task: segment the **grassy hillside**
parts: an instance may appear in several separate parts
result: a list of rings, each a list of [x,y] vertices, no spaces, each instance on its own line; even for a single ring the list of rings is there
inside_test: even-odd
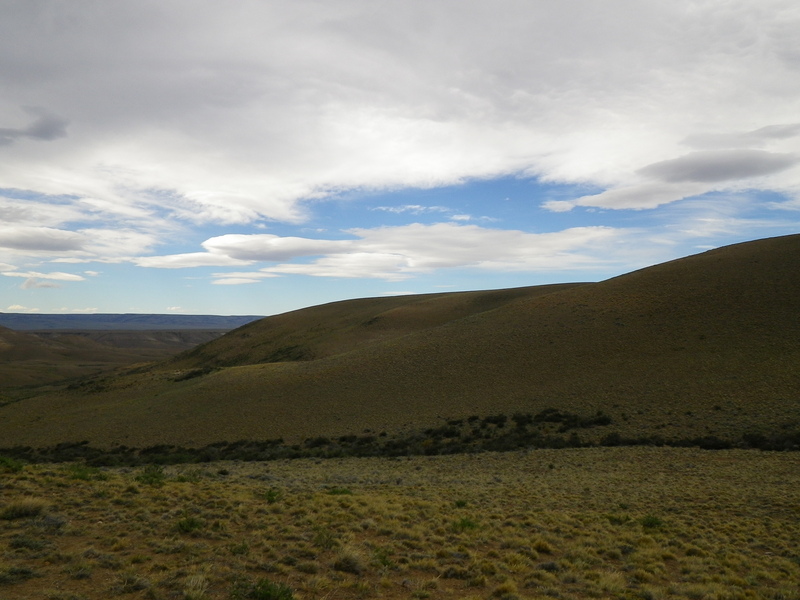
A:
[[[435,327],[473,315],[489,311],[515,301],[568,289],[584,284],[560,284],[488,291],[433,294],[361,299],[337,302],[290,312],[250,323],[213,342],[196,348],[177,357],[169,363],[170,368],[224,367],[277,362],[306,361],[325,358]]]
[[[786,236],[731,246],[660,265],[595,284],[422,297],[352,301],[312,308],[256,322],[171,362],[0,408],[0,436],[14,443],[40,445],[60,440],[87,440],[98,445],[205,444],[221,440],[338,436],[370,430],[391,435],[474,415],[538,413],[550,408],[586,417],[602,411],[612,423],[580,432],[588,440],[614,433],[628,437],[657,436],[670,439],[709,435],[734,440],[747,433],[791,432],[800,426],[800,342],[800,236]]]

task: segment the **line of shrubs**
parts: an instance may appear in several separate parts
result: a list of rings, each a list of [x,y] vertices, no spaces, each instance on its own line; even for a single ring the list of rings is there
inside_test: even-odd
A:
[[[121,445],[105,450],[91,447],[88,442],[63,443],[47,448],[22,446],[0,449],[0,457],[31,462],[59,462],[82,461],[91,466],[135,466],[147,464],[169,464],[202,463],[222,460],[263,461],[286,459],[384,456],[391,457],[456,454],[541,448],[559,449],[598,446],[653,446],[696,447],[712,450],[735,448],[747,448],[776,451],[800,451],[800,430],[769,435],[747,434],[736,440],[709,436],[678,439],[666,439],[658,436],[626,437],[612,431],[595,441],[582,440],[577,430],[612,425],[612,419],[601,412],[586,417],[548,408],[536,414],[492,415],[481,418],[477,416],[447,421],[445,425],[397,437],[389,437],[386,433],[309,438],[299,444],[288,444],[282,439],[260,441],[242,440],[233,442],[221,441],[199,448],[188,448],[172,445],[159,445],[139,449]]]

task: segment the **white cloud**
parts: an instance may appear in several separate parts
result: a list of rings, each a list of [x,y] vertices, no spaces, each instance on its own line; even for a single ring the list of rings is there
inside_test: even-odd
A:
[[[800,135],[800,122],[791,124],[769,125],[752,131],[725,133],[696,133],[688,136],[681,142],[697,149],[744,148],[760,147],[772,142],[790,139]]]
[[[441,268],[466,268],[520,271],[544,271],[607,266],[604,261],[596,258],[588,251],[592,246],[609,244],[623,236],[625,232],[603,227],[575,228],[556,233],[534,234],[519,231],[482,228],[475,225],[458,225],[450,222],[431,225],[414,224],[400,227],[358,228],[349,231],[356,239],[344,240],[325,240],[264,235],[241,235],[216,237],[203,244],[216,253],[208,256],[228,255],[237,258],[243,256],[257,262],[277,262],[318,257],[310,262],[288,262],[263,268],[260,272],[214,273],[217,284],[255,283],[260,277],[291,274],[299,274],[318,277],[377,278],[388,280],[402,280],[421,273],[429,273]]]
[[[70,231],[46,227],[16,226],[14,227],[0,227],[0,248],[37,253],[61,253],[78,251],[82,250],[87,241],[83,235]]]
[[[788,154],[772,153],[760,150],[733,149],[729,150],[698,151],[678,158],[661,161],[642,168],[638,172],[647,177],[651,177],[669,183],[677,183],[692,182],[709,184],[769,175],[787,170],[800,162],[796,157]]]
[[[61,272],[53,272],[45,273],[30,271],[25,272],[15,271],[5,271],[0,273],[1,275],[13,277],[31,278],[64,281],[83,281],[86,279],[79,275]]]
[[[164,268],[183,268],[213,266],[234,266],[250,264],[251,261],[245,261],[230,257],[223,254],[200,252],[186,253],[172,255],[139,257],[132,259],[134,263],[141,267]]]
[[[604,191],[599,194],[583,196],[573,201],[552,201],[544,204],[544,207],[559,212],[577,206],[584,206],[614,209],[648,209],[707,192],[708,187],[696,184],[680,184],[648,183]]]
[[[10,145],[20,139],[28,138],[36,140],[49,141],[57,139],[66,136],[66,129],[67,121],[54,115],[48,113],[46,110],[39,107],[23,107],[21,108],[35,119],[23,128],[0,128],[0,146]]]
[[[753,149],[700,150],[677,158],[657,162],[638,169],[637,174],[648,182],[610,189],[599,194],[583,196],[571,201],[555,200],[543,203],[543,207],[554,212],[565,212],[576,206],[586,206],[615,209],[650,209],[672,202],[714,191],[735,189],[743,179],[761,178],[788,170],[800,163],[800,159],[790,154],[769,152]]]
[[[31,199],[9,198],[0,193],[0,221],[7,226],[12,224],[24,226],[49,227],[58,227],[68,222],[88,218],[88,214],[84,213],[71,203],[76,200],[52,199],[48,201]]]
[[[5,95],[0,104],[0,186],[54,194],[73,194],[97,214],[147,218],[157,213],[186,221],[245,224],[264,218],[299,223],[307,212],[302,201],[349,188],[374,189],[441,185],[523,171],[553,181],[584,182],[616,188],[636,183],[635,170],[671,159],[683,142],[698,148],[780,145],[783,152],[798,151],[796,116],[800,110],[796,34],[800,21],[794,4],[785,0],[753,2],[623,2],[599,5],[589,0],[554,5],[511,0],[500,3],[413,0],[377,5],[367,0],[344,0],[333,4],[308,0],[242,1],[233,7],[208,0],[97,4],[79,0],[71,3],[13,3],[0,8],[0,51]],[[778,178],[765,183],[784,189],[788,181]]]
[[[255,283],[268,278],[277,277],[280,275],[259,271],[255,272],[234,272],[214,273],[213,276],[215,279],[212,283],[219,285],[237,285]]]
[[[406,205],[405,205],[400,206],[383,206],[373,207],[371,210],[388,212],[398,214],[409,213],[414,215],[418,215],[428,213],[446,213],[452,210],[445,207],[439,206]]]
[[[6,310],[19,313],[37,313],[42,311],[38,308],[31,308],[23,306],[24,305],[15,304],[8,306]]]
[[[245,284],[258,283],[262,278],[250,277],[221,277],[213,281],[213,284],[220,285],[241,285]]]
[[[40,289],[54,288],[58,288],[63,287],[59,284],[48,281],[41,281],[35,278],[29,278],[20,286],[23,290],[42,288]]]
[[[202,246],[214,255],[224,255],[239,261],[276,261],[289,260],[296,257],[319,255],[331,252],[339,252],[346,251],[352,247],[352,242],[345,240],[323,240],[294,237],[282,237],[271,234],[262,234],[252,235],[232,234],[212,238],[203,242]]]

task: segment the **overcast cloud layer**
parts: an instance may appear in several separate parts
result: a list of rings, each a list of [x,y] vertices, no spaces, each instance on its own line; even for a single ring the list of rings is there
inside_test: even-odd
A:
[[[800,7],[795,0],[677,0],[669,3],[634,0],[495,1],[248,0],[226,3],[204,0],[84,1],[7,0],[0,5],[0,273],[27,289],[78,286],[103,277],[99,264],[127,264],[141,270],[214,268],[203,276],[208,283],[243,284],[296,275],[397,281],[454,269],[536,273],[617,265],[620,270],[641,265],[630,257],[669,256],[657,250],[691,239],[697,248],[713,244],[722,219],[729,233],[748,239],[791,228],[800,200]],[[536,222],[465,213],[459,206],[374,207],[371,214],[408,220],[300,233],[329,204],[347,195],[450,186],[509,176],[528,178],[539,185],[580,191],[533,199],[543,216]],[[695,197],[698,212],[671,223],[585,222],[586,211],[651,211]],[[775,216],[745,225],[740,221],[742,207],[771,209]],[[713,219],[706,210],[711,196],[716,204]],[[0,309],[23,302],[10,296]]]

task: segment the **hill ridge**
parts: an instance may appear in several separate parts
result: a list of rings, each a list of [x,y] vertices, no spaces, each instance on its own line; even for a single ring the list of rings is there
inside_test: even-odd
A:
[[[376,300],[365,299],[300,310],[252,323],[179,358],[0,408],[0,436],[26,444],[85,439],[100,445],[143,445],[167,443],[196,447],[222,440],[327,437],[371,431],[387,431],[390,435],[475,415],[522,413],[536,415],[553,408],[565,414],[591,415],[601,412],[611,421],[582,435],[658,436],[672,440],[706,435],[735,440],[746,434],[800,429],[800,318],[800,235],[754,241],[704,252],[600,282],[549,289],[546,293],[496,291],[491,310],[464,310],[465,300],[480,302],[481,292],[427,298],[427,305],[384,304],[388,336],[370,336],[364,315],[379,308]],[[313,352],[296,356],[271,356],[276,350],[300,345]]]

